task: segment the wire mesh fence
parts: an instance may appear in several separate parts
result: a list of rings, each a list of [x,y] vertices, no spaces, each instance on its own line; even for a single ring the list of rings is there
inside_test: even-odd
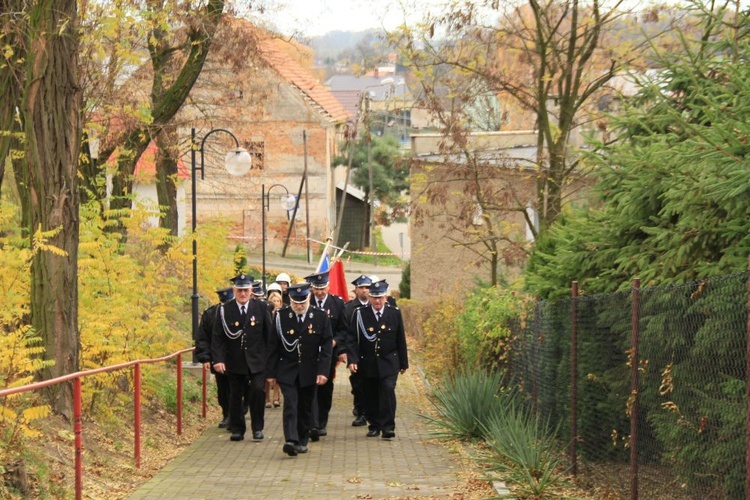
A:
[[[578,483],[596,492],[597,498],[636,498],[659,499],[686,498],[746,498],[748,441],[747,364],[748,340],[748,272],[681,285],[640,288],[636,281],[630,291],[593,296],[576,296],[575,286],[570,299],[536,303],[533,320],[518,328],[509,364],[510,375],[526,394],[533,408],[556,428],[561,439],[568,447],[568,461]]]

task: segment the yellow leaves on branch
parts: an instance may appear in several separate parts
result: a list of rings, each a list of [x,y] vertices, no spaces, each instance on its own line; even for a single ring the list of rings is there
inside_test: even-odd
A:
[[[32,237],[32,251],[29,258],[33,258],[38,252],[46,251],[58,256],[64,257],[68,255],[66,251],[56,246],[49,244],[49,240],[57,236],[63,229],[62,225],[47,231],[43,231],[40,223],[37,230]]]

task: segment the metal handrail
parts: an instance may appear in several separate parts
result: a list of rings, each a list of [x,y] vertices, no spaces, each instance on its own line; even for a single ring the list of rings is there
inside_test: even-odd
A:
[[[75,442],[75,496],[77,500],[82,499],[82,454],[83,450],[82,435],[82,412],[81,379],[87,376],[134,367],[134,451],[136,467],[140,469],[141,459],[141,365],[167,361],[177,356],[177,434],[182,435],[182,355],[195,349],[187,348],[163,357],[137,360],[110,366],[72,373],[51,379],[13,388],[0,390],[0,398],[19,393],[35,390],[73,380],[73,415]],[[205,418],[207,413],[207,370],[202,366],[202,417]]]

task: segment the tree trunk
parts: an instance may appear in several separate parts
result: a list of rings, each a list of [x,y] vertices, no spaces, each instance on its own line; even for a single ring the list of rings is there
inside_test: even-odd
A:
[[[118,160],[117,171],[113,176],[111,208],[122,210],[132,208],[132,182],[136,163],[149,144],[150,138],[160,133],[161,128],[169,123],[185,101],[201,72],[223,12],[224,0],[210,0],[198,13],[200,17],[189,31],[188,38],[184,45],[187,49],[182,67],[172,76],[173,49],[165,38],[166,34],[159,26],[154,27],[149,38],[149,49],[154,70],[154,78],[151,95],[151,123],[129,134],[123,149],[130,152],[126,158],[123,154]],[[161,9],[162,2],[149,2],[149,9]],[[117,227],[118,232],[125,234],[124,227]],[[169,81],[171,85],[165,86],[165,80]]]
[[[18,120],[17,111],[20,102],[22,66],[19,62],[26,58],[26,44],[23,38],[22,16],[4,15],[0,23],[6,48],[13,51],[12,55],[6,54],[4,60],[5,65],[0,73],[0,131],[5,132],[0,135],[0,192],[2,189],[6,165],[6,159],[13,148],[18,146],[18,137],[21,132]],[[23,6],[20,0],[3,0],[0,4],[0,12],[7,13],[14,13],[22,10]]]
[[[32,245],[39,242],[37,231],[44,231],[48,244],[65,252],[41,248],[34,253],[31,266],[31,299],[32,327],[43,337],[46,358],[54,361],[54,365],[41,374],[44,379],[78,371],[78,321],[77,254],[79,235],[79,197],[77,173],[81,131],[80,115],[81,93],[78,84],[77,65],[78,45],[76,0],[39,0],[29,7],[28,43],[29,48],[26,63],[26,84],[21,101],[21,111],[26,139],[26,159],[28,170],[29,217]],[[67,416],[72,416],[72,385],[68,383],[51,387],[48,395],[55,411]]]
[[[173,144],[177,144],[176,134],[170,132],[166,128],[155,138],[158,146],[158,151],[155,158],[157,199],[162,216],[160,219],[160,227],[168,229],[171,235],[176,237],[178,233],[178,218],[177,195],[178,170],[177,159]]]

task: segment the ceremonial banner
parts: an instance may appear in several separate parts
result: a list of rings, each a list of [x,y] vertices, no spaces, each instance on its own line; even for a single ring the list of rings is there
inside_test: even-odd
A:
[[[342,260],[338,259],[332,266],[329,273],[330,285],[329,293],[336,295],[343,299],[345,302],[349,300],[349,293]]]

